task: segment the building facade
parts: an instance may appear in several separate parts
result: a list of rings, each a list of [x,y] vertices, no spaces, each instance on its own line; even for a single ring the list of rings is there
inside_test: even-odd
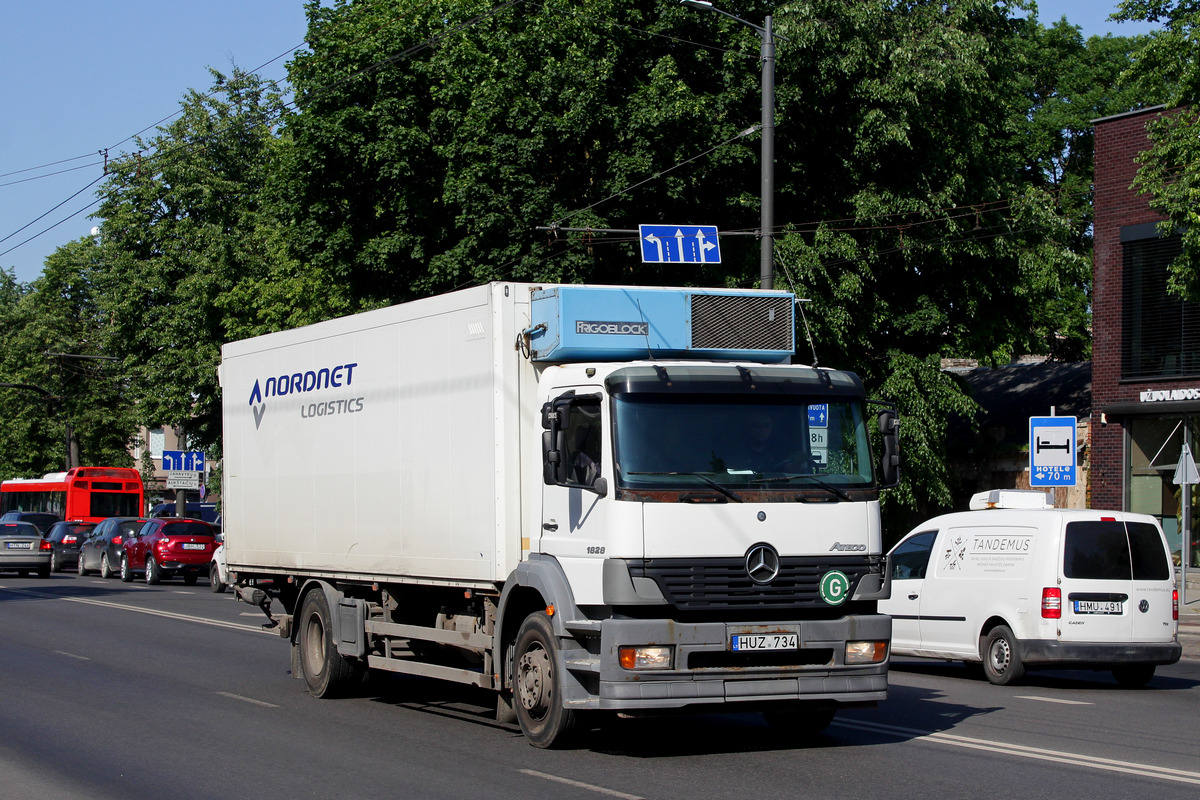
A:
[[[1168,293],[1168,266],[1181,250],[1180,236],[1161,236],[1158,225],[1162,217],[1149,207],[1148,198],[1131,188],[1138,169],[1137,156],[1149,147],[1146,126],[1166,112],[1160,107],[1095,120],[1094,241],[1094,270],[1090,506],[1097,508],[1149,513],[1159,518],[1175,553],[1181,553],[1181,487],[1173,482],[1184,443],[1195,453],[1200,447],[1200,306]],[[1192,547],[1192,564],[1200,564],[1200,548]],[[1193,532],[1199,506],[1193,501]]]

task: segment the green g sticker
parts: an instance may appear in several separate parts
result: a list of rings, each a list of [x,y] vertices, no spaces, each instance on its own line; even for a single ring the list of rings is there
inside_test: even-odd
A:
[[[836,606],[845,602],[851,583],[845,574],[837,570],[832,570],[824,575],[820,583],[820,598],[828,604]]]

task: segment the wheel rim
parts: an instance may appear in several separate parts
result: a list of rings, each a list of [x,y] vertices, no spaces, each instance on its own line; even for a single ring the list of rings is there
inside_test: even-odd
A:
[[[990,652],[990,659],[993,670],[998,674],[1003,674],[1008,667],[1011,661],[1011,653],[1010,646],[1007,640],[1003,638],[998,638],[993,643]]]
[[[102,554],[101,563],[101,570],[105,577],[111,575],[106,554]]]
[[[522,655],[518,664],[517,685],[520,703],[532,719],[542,719],[550,709],[553,677],[551,660],[545,649],[539,646],[533,646]]]
[[[324,671],[325,657],[325,644],[324,627],[319,614],[311,614],[306,622],[305,641],[303,651],[307,667],[306,671],[313,676],[318,676]]]
[[[145,563],[145,579],[148,584],[151,583],[154,564],[152,557],[147,557]]]

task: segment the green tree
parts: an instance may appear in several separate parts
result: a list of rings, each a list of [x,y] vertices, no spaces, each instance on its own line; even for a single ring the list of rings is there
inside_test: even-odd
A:
[[[143,425],[182,425],[195,444],[216,455],[220,434],[220,393],[216,375],[222,342],[319,318],[336,305],[336,287],[321,295],[284,250],[282,224],[273,216],[268,183],[277,170],[279,143],[275,130],[288,113],[277,91],[256,76],[236,70],[228,77],[213,70],[214,86],[206,95],[192,90],[183,101],[179,117],[148,140],[138,142],[139,151],[114,160],[100,194],[102,264],[94,272],[101,308],[113,321],[112,350],[121,357]]]
[[[752,237],[724,238],[719,269],[638,264],[629,239],[534,232],[554,220],[573,227],[628,228],[650,221],[717,220],[722,231],[754,231],[758,217],[757,136],[738,136],[759,121],[759,34],[730,20],[667,0],[520,3],[379,0],[308,5],[310,52],[297,56],[290,73],[299,113],[288,120],[289,156],[283,180],[296,257],[345,287],[355,308],[395,302],[490,279],[750,286],[758,274],[758,244]],[[1088,347],[1090,119],[1124,102],[1110,84],[1136,47],[1125,39],[1084,44],[1072,26],[1043,27],[1028,16],[1032,3],[985,0],[809,0],[791,3],[745,2],[736,12],[755,23],[771,12],[780,38],[777,51],[777,219],[786,226],[777,251],[777,283],[813,300],[807,308],[821,362],[858,370],[872,390],[905,402],[906,484],[894,497],[911,509],[948,504],[951,478],[945,471],[945,430],[950,414],[969,414],[974,406],[938,368],[940,356],[968,356],[999,365],[1027,351],[1082,358]]]
[[[0,430],[0,460],[7,475],[37,475],[63,469],[70,447],[72,464],[126,466],[132,463],[129,447],[136,425],[122,375],[116,365],[104,360],[110,324],[99,308],[90,278],[100,248],[89,237],[60,247],[47,258],[42,275],[11,302],[14,295],[11,281],[0,293],[11,300],[2,303],[6,338],[0,380],[27,385],[12,401]]]
[[[1170,268],[1170,288],[1180,296],[1193,302],[1200,302],[1200,130],[1200,3],[1195,0],[1123,0],[1113,18],[1120,20],[1141,20],[1164,24],[1163,30],[1152,37],[1129,72],[1129,79],[1150,96],[1165,91],[1168,110],[1161,119],[1147,126],[1151,147],[1138,159],[1141,165],[1134,186],[1150,195],[1150,206],[1166,217],[1159,229],[1164,236],[1180,231],[1183,249]]]

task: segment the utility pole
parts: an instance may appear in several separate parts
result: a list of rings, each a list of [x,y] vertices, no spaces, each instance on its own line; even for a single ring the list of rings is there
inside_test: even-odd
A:
[[[772,16],[766,15],[763,26],[756,25],[718,8],[706,0],[680,0],[681,4],[710,11],[734,20],[756,31],[761,38],[760,57],[762,67],[761,88],[761,135],[760,243],[760,289],[773,289],[774,217],[774,191],[775,133],[774,110],[775,86],[775,36],[773,32]]]

